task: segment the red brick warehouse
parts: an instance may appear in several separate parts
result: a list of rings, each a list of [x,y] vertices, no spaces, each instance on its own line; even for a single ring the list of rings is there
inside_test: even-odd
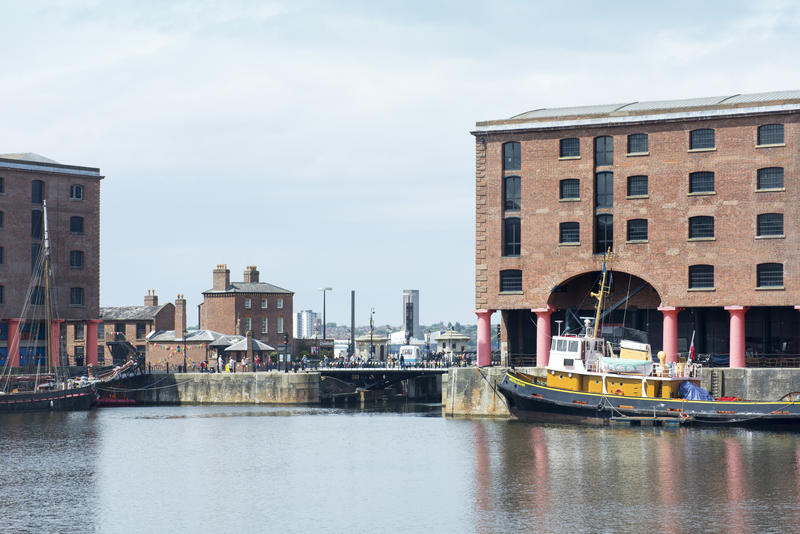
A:
[[[508,119],[479,122],[472,133],[476,140],[476,309],[479,325],[479,362],[487,364],[492,311],[501,311],[501,356],[509,363],[536,360],[537,366],[548,363],[551,331],[555,328],[578,330],[583,316],[591,316],[593,301],[586,296],[596,285],[605,249],[613,249],[613,286],[608,302],[619,306],[605,317],[604,324],[646,330],[654,350],[665,350],[669,362],[688,349],[693,335],[696,351],[730,356],[730,366],[745,366],[747,356],[797,355],[800,294],[800,214],[794,208],[800,199],[800,90],[747,95],[534,110]]]

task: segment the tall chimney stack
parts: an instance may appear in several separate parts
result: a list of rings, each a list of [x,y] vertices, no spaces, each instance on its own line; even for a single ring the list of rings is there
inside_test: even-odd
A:
[[[144,306],[158,306],[158,297],[155,293],[155,289],[149,289],[144,299]]]
[[[176,340],[184,338],[186,330],[186,301],[183,294],[178,294],[178,295],[175,301],[175,338]]]
[[[244,277],[243,281],[246,283],[259,283],[259,273],[256,266],[252,265],[251,266],[247,266],[244,272]]]
[[[226,291],[230,286],[230,272],[226,265],[227,264],[218,264],[216,268],[213,272],[213,291]]]

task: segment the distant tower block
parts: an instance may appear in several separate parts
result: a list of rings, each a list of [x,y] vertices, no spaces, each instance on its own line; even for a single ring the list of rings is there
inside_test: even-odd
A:
[[[422,335],[419,324],[419,290],[403,290],[403,329],[406,333],[407,337],[412,337],[422,339]]]

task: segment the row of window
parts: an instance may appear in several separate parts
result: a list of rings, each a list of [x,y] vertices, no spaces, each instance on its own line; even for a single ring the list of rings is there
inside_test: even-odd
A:
[[[780,263],[763,263],[756,266],[756,288],[783,288],[784,266]],[[693,265],[688,267],[688,289],[714,289],[714,265]],[[522,271],[514,269],[500,271],[500,292],[506,292],[522,291]]]
[[[613,207],[613,173],[606,171],[596,172],[596,186],[595,193],[596,207],[607,208]],[[784,169],[780,167],[770,167],[757,170],[757,191],[781,190],[784,188]],[[521,207],[521,178],[517,176],[507,176],[503,178],[504,186],[504,211],[518,211]],[[715,174],[712,170],[689,173],[689,194],[715,193]],[[649,195],[649,177],[645,175],[627,176],[627,197],[645,196]],[[559,200],[575,200],[580,199],[580,178],[567,178],[559,181]]]
[[[69,264],[71,269],[83,269],[84,265],[84,252],[79,250],[70,251]],[[32,244],[31,257],[32,270],[35,270],[37,261],[38,262],[41,249],[40,244]],[[4,252],[4,247],[0,245],[0,264],[3,264],[5,259]]]
[[[757,146],[780,145],[784,143],[784,124],[768,124],[757,127]],[[613,165],[613,136],[600,136],[594,139],[595,166]],[[715,148],[715,129],[704,128],[689,131],[689,150],[709,150]],[[519,142],[508,142],[503,145],[503,171],[521,170],[521,146]],[[632,155],[649,153],[649,134],[639,133],[627,135],[627,153]],[[580,138],[564,138],[559,141],[559,158],[580,158]]]
[[[268,309],[268,297],[261,297],[261,309]],[[247,309],[252,309],[252,298],[245,298],[244,303],[244,307]],[[276,308],[281,309],[284,307],[284,302],[282,298],[278,298],[276,302]]]
[[[41,239],[43,235],[43,210],[31,210],[31,238]],[[70,216],[70,233],[73,234],[79,235],[84,233],[84,217],[80,216]],[[0,221],[3,219],[2,212],[0,212]],[[2,221],[0,224],[2,227]]]
[[[45,301],[45,288],[42,286],[35,286],[30,290],[29,299],[29,303],[32,305],[43,305]],[[83,287],[72,287],[70,290],[70,306],[84,306],[84,296],[85,292]],[[0,304],[2,304],[2,286],[0,286]]]
[[[276,317],[276,333],[284,333],[284,317]],[[261,318],[261,334],[269,334],[269,323],[268,318]],[[252,330],[253,322],[252,318],[248,317],[244,319],[244,324],[245,330]]]
[[[32,203],[42,205],[45,195],[45,183],[40,180],[32,180],[32,188],[31,195]],[[70,187],[70,200],[84,200],[84,186],[77,184],[72,184]],[[3,177],[0,177],[0,195],[5,193]]]

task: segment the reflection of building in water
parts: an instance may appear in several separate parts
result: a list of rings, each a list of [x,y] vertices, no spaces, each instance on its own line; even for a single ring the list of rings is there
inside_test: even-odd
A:
[[[489,364],[490,317],[495,310],[501,311],[502,357],[535,356],[539,365],[548,364],[550,333],[557,319],[568,333],[581,330],[581,316],[593,316],[588,292],[595,291],[603,253],[610,248],[615,254],[608,313],[602,322],[647,331],[654,351],[664,350],[670,363],[688,350],[693,335],[696,352],[729,355],[731,367],[744,367],[746,355],[799,354],[796,306],[800,304],[800,220],[790,208],[800,197],[800,90],[747,95],[536,110],[505,119],[476,124],[476,311],[478,315],[478,364]]]

